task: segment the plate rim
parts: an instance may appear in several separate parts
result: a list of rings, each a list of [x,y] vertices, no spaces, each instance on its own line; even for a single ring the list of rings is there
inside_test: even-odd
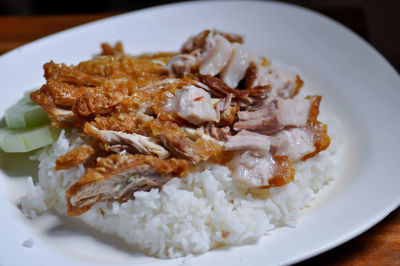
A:
[[[398,78],[400,77],[396,70],[384,56],[374,47],[368,42],[353,31],[342,24],[328,17],[313,10],[297,5],[273,1],[269,2],[253,1],[232,1],[210,2],[206,1],[204,2],[193,2],[173,3],[132,11],[108,17],[86,23],[49,35],[43,37],[18,47],[1,55],[0,58],[0,65],[4,58],[11,57],[20,52],[22,52],[31,47],[37,45],[51,38],[57,38],[61,35],[67,34],[78,29],[83,29],[89,26],[98,24],[99,22],[104,23],[115,19],[117,20],[123,17],[135,15],[138,13],[148,12],[152,12],[159,9],[172,8],[179,6],[208,5],[213,4],[228,4],[245,3],[247,4],[252,2],[257,4],[276,5],[298,9],[317,16],[334,24],[344,32],[346,32],[359,41],[372,52],[375,56],[379,58],[380,62],[386,64],[386,67],[392,71]],[[362,227],[355,231],[350,235],[323,247],[322,249],[318,249],[311,253],[302,257],[298,257],[297,260],[288,261],[288,263],[294,263],[308,259],[340,245],[350,240],[366,231],[381,221],[400,206],[400,199],[398,202],[394,202],[393,205],[383,209],[380,215],[376,216]]]

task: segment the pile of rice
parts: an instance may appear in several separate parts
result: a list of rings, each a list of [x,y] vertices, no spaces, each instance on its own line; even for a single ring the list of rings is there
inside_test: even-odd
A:
[[[283,226],[295,226],[302,209],[310,203],[318,191],[337,175],[336,156],[339,145],[337,125],[331,120],[329,124],[329,134],[332,140],[330,147],[313,158],[297,164],[294,181],[282,187],[249,191],[231,181],[230,170],[224,166],[212,164],[201,164],[199,171],[191,173],[180,179],[174,178],[159,191],[155,188],[149,192],[138,192],[134,194],[135,199],[121,204],[117,202],[103,202],[95,204],[88,212],[76,218],[104,233],[114,234],[139,247],[144,253],[162,258],[174,258],[194,254],[204,253],[210,249],[224,245],[238,245],[254,242],[272,229]],[[32,178],[28,178],[28,194],[21,200],[23,212],[30,218],[51,208],[65,216],[67,209],[64,192],[84,174],[84,167],[80,165],[72,169],[59,171],[53,170],[57,157],[81,145],[85,140],[76,132],[63,132],[58,140],[50,147],[44,149],[39,156],[39,180],[37,184],[33,183]]]

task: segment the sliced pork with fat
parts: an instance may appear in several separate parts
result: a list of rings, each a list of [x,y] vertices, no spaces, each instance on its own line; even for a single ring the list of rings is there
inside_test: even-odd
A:
[[[246,74],[245,80],[246,88],[247,89],[255,91],[265,88],[268,88],[268,90],[263,89],[265,93],[264,97],[268,97],[273,99],[278,98],[291,98],[298,94],[299,91],[303,84],[303,82],[298,75],[293,72],[272,67],[268,65],[264,66],[259,62],[255,62],[253,61],[250,65]]]
[[[170,98],[169,111],[178,113],[177,114],[181,117],[190,123],[197,125],[210,121],[218,121],[218,115],[211,101],[211,98],[209,94],[201,88],[191,85],[176,91],[176,97]]]
[[[205,31],[189,39],[184,45],[182,49],[186,53],[190,52],[197,55],[197,59],[199,66],[199,73],[202,75],[206,75],[215,76],[219,74],[224,83],[231,88],[235,88],[245,75],[248,67],[253,58],[244,46],[240,44],[243,39],[239,36],[213,31]],[[196,65],[195,61],[192,56],[190,62],[178,57],[172,59],[168,65],[167,70],[174,75],[178,75],[183,72],[186,74],[191,69],[196,69],[190,65]],[[179,67],[175,72],[172,68],[176,66]]]
[[[173,76],[178,77],[183,76],[190,73],[194,70],[198,68],[198,60],[195,56],[188,54],[180,54],[175,56],[170,60],[166,66],[166,68],[169,74]]]
[[[274,135],[273,139],[275,140],[274,144],[272,148],[274,153],[278,155],[288,156],[291,161],[296,162],[303,158],[306,155],[312,153],[315,149],[313,135],[309,129],[305,128],[291,128],[293,129],[283,130]]]
[[[237,134],[233,136],[228,138],[228,141],[224,143],[224,149],[230,151],[248,151],[248,150],[257,152],[264,155],[269,154],[270,150],[271,142],[273,139],[269,136],[264,135],[252,132],[246,130],[242,130]]]
[[[218,34],[214,35],[215,34],[210,34],[206,39],[206,43],[204,48],[201,52],[200,57],[199,55],[200,66],[199,70],[200,74],[214,76],[221,72],[228,62],[232,54],[233,46],[227,39]]]
[[[259,188],[261,187],[266,188],[284,185],[293,180],[295,171],[292,162],[285,156],[273,156],[269,154],[265,155],[261,155],[252,151],[246,151],[242,152],[237,152],[232,160],[228,164],[232,172],[233,181],[250,188]]]
[[[232,88],[236,88],[239,82],[243,79],[245,75],[250,62],[252,59],[252,57],[243,45],[236,45],[233,49],[231,56],[227,64],[221,72],[220,75],[221,79],[225,82],[226,85]]]
[[[306,126],[309,118],[310,110],[315,107],[315,101],[320,101],[320,97],[317,96],[313,98],[308,98],[300,99],[302,98],[290,99],[280,99],[273,101],[262,109],[255,111],[242,111],[238,113],[239,121],[234,124],[234,128],[239,131],[243,129],[256,132],[263,134],[272,134],[281,130],[286,127],[302,127]]]

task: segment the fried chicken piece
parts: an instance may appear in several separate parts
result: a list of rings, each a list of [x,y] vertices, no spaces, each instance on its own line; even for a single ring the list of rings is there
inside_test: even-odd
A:
[[[131,134],[134,133],[148,137],[154,142],[163,146],[175,157],[188,160],[194,164],[210,159],[216,162],[221,160],[224,153],[223,146],[219,141],[210,137],[209,138],[202,135],[192,134],[183,127],[172,121],[164,120],[146,115],[142,113],[132,113],[128,114],[118,114],[108,117],[97,118],[89,124],[100,130],[107,130],[118,131]],[[94,136],[90,126],[86,124],[84,129],[86,134],[90,136]],[[107,143],[103,138],[95,138]],[[126,144],[126,141],[121,141],[121,144]]]
[[[92,155],[96,153],[96,151],[92,146],[85,144],[83,144],[83,145],[65,154],[58,157],[55,163],[56,163],[55,169],[58,171],[59,170],[63,170],[71,168],[76,166],[81,163],[83,163],[89,159],[90,159]]]
[[[154,119],[153,117],[144,114],[140,112],[133,112],[131,113],[117,113],[110,116],[102,117],[96,117],[90,124],[100,130],[108,130],[121,132],[128,133],[135,133],[144,135],[148,135],[151,130],[149,129],[145,130],[144,123]]]
[[[126,133],[117,131],[109,130],[100,130],[87,122],[84,127],[84,133],[91,137],[104,143],[107,150],[119,153],[123,151],[126,151],[130,153],[138,153],[148,155],[153,155],[163,159],[170,157],[170,153],[162,146],[157,142],[161,142],[157,138],[144,136],[139,134],[133,133]]]
[[[114,201],[125,202],[130,199],[134,199],[133,192],[140,191],[149,191],[153,188],[159,189],[171,179],[175,177],[182,177],[187,173],[188,165],[186,161],[174,159],[162,160],[153,156],[144,155],[118,154],[112,154],[105,158],[99,159],[94,168],[89,168],[79,181],[69,188],[66,192],[66,199],[68,206],[67,215],[72,216],[81,215],[90,209],[96,202],[109,201]]]
[[[175,54],[171,53],[161,53],[153,55],[144,55],[135,57],[123,55],[119,56],[100,56],[93,59],[81,63],[76,66],[67,66],[64,64],[56,64],[52,62],[44,64],[46,83],[39,90],[31,93],[31,99],[36,103],[42,106],[49,115],[54,125],[59,127],[68,126],[74,126],[80,128],[85,121],[89,121],[100,115],[107,115],[114,112],[126,112],[134,110],[147,104],[151,106],[151,96],[148,91],[139,89],[151,85],[164,80],[168,77],[168,72],[164,69],[163,65],[171,59]],[[53,111],[59,109],[74,112],[75,119],[70,118],[66,119],[58,117],[58,112]]]
[[[194,164],[204,161],[211,160],[216,162],[221,160],[224,155],[223,145],[214,139],[196,136],[188,134],[183,128],[179,127],[176,123],[169,121],[162,121],[159,119],[154,119],[149,125],[152,130],[153,136],[159,136],[164,146],[176,157],[188,160]]]
[[[93,120],[97,116],[105,116],[109,115],[113,113],[126,113],[148,108],[150,107],[150,94],[145,91],[137,91],[131,95],[126,94],[121,92],[116,91],[114,92],[100,92],[86,93],[79,97],[76,102],[73,108],[73,112],[80,120],[87,121]]]

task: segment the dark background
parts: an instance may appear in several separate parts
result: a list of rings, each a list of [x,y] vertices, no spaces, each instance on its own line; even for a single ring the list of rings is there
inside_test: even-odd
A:
[[[393,66],[400,72],[400,0],[282,0],[279,2],[287,2],[305,7],[326,15],[343,24],[355,32],[374,46],[380,53],[384,55]],[[4,16],[11,15],[36,15],[59,14],[115,13],[126,12],[153,6],[184,1],[152,0],[145,1],[103,0],[90,1],[80,0],[52,1],[44,0],[0,0],[0,15]]]

